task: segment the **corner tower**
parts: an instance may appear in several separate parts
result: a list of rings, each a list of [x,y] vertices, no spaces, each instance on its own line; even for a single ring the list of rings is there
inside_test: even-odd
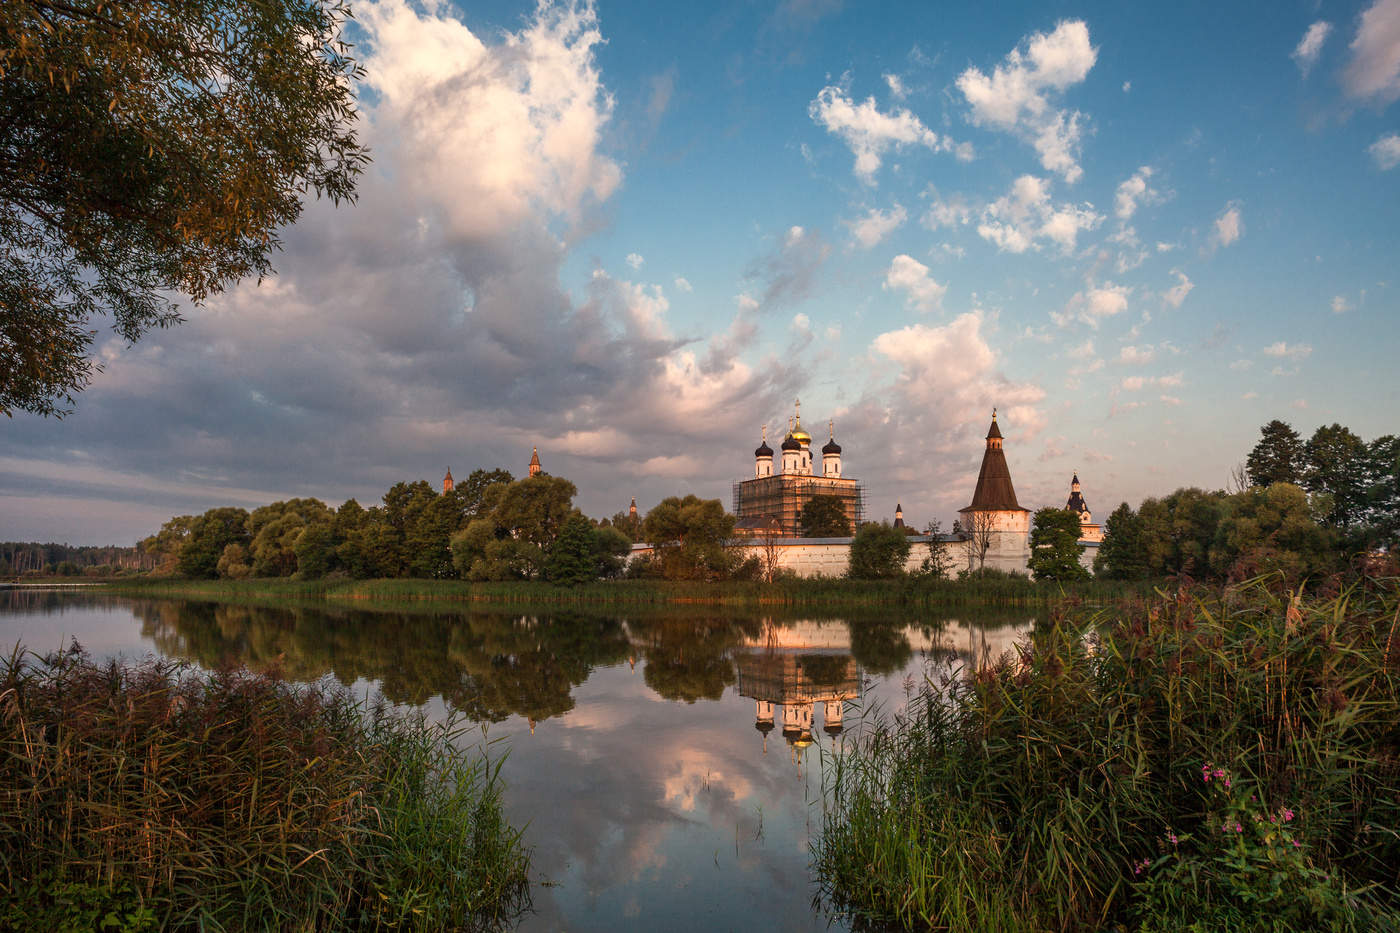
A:
[[[1004,440],[994,408],[972,504],[960,510],[960,522],[970,571],[986,567],[1023,574],[1028,573],[1030,511],[1021,507],[1016,497],[1003,447]]]

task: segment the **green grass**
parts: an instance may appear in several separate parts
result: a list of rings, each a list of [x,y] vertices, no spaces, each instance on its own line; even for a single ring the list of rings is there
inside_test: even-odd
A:
[[[98,929],[177,930],[435,930],[492,929],[507,926],[528,906],[527,852],[502,815],[498,771],[481,747],[461,748],[452,730],[354,701],[343,691],[300,686],[236,670],[205,675],[169,662],[95,664],[78,651],[40,658],[18,652],[0,666],[0,929]]]
[[[1095,613],[1070,605],[1037,629],[1020,657],[977,672],[946,672],[926,687],[908,714],[853,738],[826,766],[828,811],[813,855],[825,899],[854,917],[905,928],[952,930],[1191,929],[1195,930],[1394,929],[1400,926],[1400,602],[1394,580],[1320,598],[1291,598],[1256,581],[1223,592],[1183,591],[1139,607]]]
[[[466,581],[405,579],[300,581],[287,579],[215,580],[154,579],[123,581],[105,586],[102,591],[123,595],[198,598],[224,601],[238,599],[348,601],[464,601],[496,606],[643,607],[693,604],[737,608],[925,608],[943,606],[1041,606],[1067,598],[1101,604],[1142,596],[1151,591],[1148,585],[1101,581],[1071,584],[1037,583],[1026,578],[1007,575],[963,581],[930,580],[911,577],[890,581],[855,581],[839,579],[782,580],[772,583],[750,582],[701,583],[634,580],[596,583],[574,587],[560,587],[545,583],[471,583]]]

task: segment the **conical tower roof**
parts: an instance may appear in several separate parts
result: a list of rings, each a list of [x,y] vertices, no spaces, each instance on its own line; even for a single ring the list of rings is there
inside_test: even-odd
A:
[[[987,443],[971,505],[959,511],[1028,511],[1020,506],[1017,500],[1002,445],[1003,437],[999,429],[994,410],[991,424],[986,438]]]

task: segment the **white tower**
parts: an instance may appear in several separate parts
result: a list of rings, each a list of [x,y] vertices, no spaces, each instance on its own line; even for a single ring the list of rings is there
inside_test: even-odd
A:
[[[823,470],[822,475],[826,477],[839,478],[841,474],[841,446],[834,441],[834,420],[829,425],[829,440],[822,448],[822,462]]]
[[[755,478],[772,476],[774,451],[766,442],[766,425],[763,425],[761,443],[755,451]]]

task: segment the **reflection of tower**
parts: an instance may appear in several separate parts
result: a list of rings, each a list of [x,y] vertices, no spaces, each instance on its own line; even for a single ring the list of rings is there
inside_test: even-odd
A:
[[[828,734],[834,736],[840,734],[843,730],[843,721],[844,701],[840,699],[829,699],[824,701],[823,718],[823,730]]]
[[[762,751],[766,755],[767,735],[775,728],[774,719],[773,703],[759,699],[756,703],[756,718],[755,727],[763,736]]]
[[[538,455],[537,448],[532,448],[532,455],[528,467],[528,476],[532,477],[540,474],[542,469]]]

